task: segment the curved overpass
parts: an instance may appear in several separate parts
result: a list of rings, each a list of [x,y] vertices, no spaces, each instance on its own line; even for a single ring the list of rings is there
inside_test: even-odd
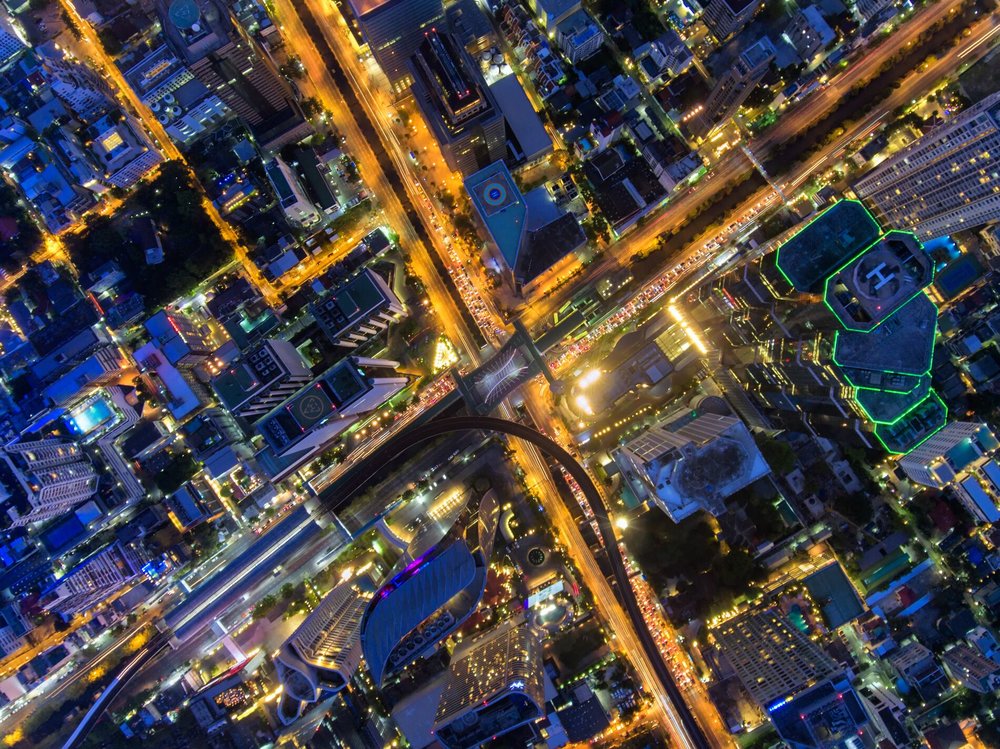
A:
[[[711,745],[684,700],[665,663],[653,637],[646,626],[642,613],[633,593],[603,497],[583,466],[562,446],[534,429],[520,423],[489,416],[460,416],[440,419],[427,424],[409,428],[377,450],[365,462],[371,468],[361,471],[365,476],[337,498],[344,502],[361,482],[365,483],[386,466],[401,451],[428,440],[450,433],[482,430],[500,433],[526,440],[560,463],[575,480],[585,495],[597,520],[620,598],[634,626],[644,651],[652,666],[665,693],[673,705],[684,732],[684,745],[698,749],[711,749]]]

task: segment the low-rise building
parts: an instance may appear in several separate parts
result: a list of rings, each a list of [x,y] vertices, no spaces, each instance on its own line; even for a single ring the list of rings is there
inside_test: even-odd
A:
[[[581,8],[558,23],[555,27],[555,39],[557,44],[571,63],[576,64],[594,55],[599,52],[604,41],[604,33],[587,11]]]
[[[929,701],[935,699],[947,685],[947,678],[931,651],[919,641],[912,641],[894,653],[889,656],[889,662],[903,681],[920,695],[922,699]]]
[[[951,489],[975,518],[982,522],[997,522],[1000,518],[1000,509],[997,504],[1000,494],[1000,467],[994,457],[1000,444],[987,425],[974,422],[951,422],[901,459],[900,465],[911,480],[924,486],[941,489],[947,487]]]
[[[945,669],[951,678],[965,687],[981,694],[991,694],[1000,688],[1000,664],[982,654],[968,645],[961,643],[943,652],[941,658]]]

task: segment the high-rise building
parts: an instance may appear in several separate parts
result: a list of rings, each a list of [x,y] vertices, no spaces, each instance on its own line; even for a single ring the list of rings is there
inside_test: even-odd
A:
[[[795,626],[775,607],[761,609],[753,609],[724,622],[711,632],[717,645],[732,666],[741,682],[754,700],[765,709],[774,710],[777,704],[837,674],[837,666],[808,636]]]
[[[704,5],[702,19],[714,36],[721,41],[725,41],[743,29],[750,21],[763,4],[760,0],[709,0]]]
[[[95,553],[67,572],[42,594],[41,601],[44,608],[68,618],[89,610],[144,574],[145,555],[138,546],[118,541]]]
[[[469,643],[454,653],[436,713],[433,733],[447,749],[469,749],[544,716],[545,706],[541,649],[535,635],[528,626],[506,622]]]
[[[272,458],[264,460],[273,479],[278,480],[323,450],[338,435],[356,421],[359,416],[377,408],[407,385],[407,377],[396,375],[397,362],[359,357],[348,357],[299,390],[255,423],[255,429],[263,437]]]
[[[365,269],[356,277],[327,293],[310,307],[310,311],[327,338],[336,345],[355,348],[386,330],[390,324],[399,320],[405,313],[404,306],[383,278],[370,269]]]
[[[89,120],[113,108],[114,96],[108,84],[92,69],[76,61],[64,58],[47,55],[39,59],[54,94],[82,119]]]
[[[986,424],[967,422],[952,422],[901,459],[900,465],[910,479],[919,484],[939,489],[950,487],[974,516],[981,521],[990,523],[1000,521],[1000,508],[996,505],[1000,497],[1000,469],[994,457],[1000,444]]]
[[[240,359],[213,379],[212,385],[218,398],[231,414],[247,418],[264,414],[295,392],[312,379],[312,373],[296,348],[289,342],[279,339],[268,339]]]
[[[375,585],[370,575],[363,574],[339,584],[329,593],[281,647],[275,662],[279,678],[284,687],[284,696],[279,708],[279,714],[283,722],[290,723],[301,713],[304,703],[314,703],[324,695],[338,692],[348,684],[361,661],[360,631],[362,616],[372,597]]]
[[[21,442],[5,446],[0,454],[0,502],[11,526],[23,526],[55,517],[68,511],[93,495],[97,486],[97,473],[77,445],[53,439],[31,442]]]
[[[444,12],[442,0],[350,0],[350,6],[363,38],[375,59],[387,77],[395,94],[406,94],[412,82],[412,76],[407,63],[423,40],[425,32],[436,26],[444,26]]]
[[[361,636],[362,650],[373,680],[379,685],[420,657],[430,652],[461,625],[473,612],[482,598],[499,518],[499,504],[494,492],[490,491],[463,509],[450,529],[442,536],[437,524],[431,524],[412,541],[392,577],[376,593],[363,618]]]
[[[414,98],[451,169],[468,175],[506,157],[506,127],[503,115],[471,56],[448,34],[429,28],[409,62],[413,81],[412,86]]]
[[[911,230],[924,239],[937,237],[964,229],[973,229],[1000,218],[1000,171],[996,167],[996,159],[1000,149],[1000,92],[996,92],[951,118],[874,168],[855,183],[854,190],[887,225],[900,229]]]
[[[889,453],[904,454],[943,427],[947,419],[946,407],[931,387],[930,371],[936,334],[937,309],[923,291],[933,280],[933,263],[913,234],[893,231],[885,234],[859,202],[842,200],[816,217],[774,251],[738,267],[703,286],[704,312],[713,307],[720,319],[705,323],[724,347],[723,362],[735,375],[733,388],[750,394],[750,403],[773,424],[801,428],[870,447],[881,444]],[[738,400],[733,405],[749,421]]]
[[[175,53],[206,88],[214,93],[251,128],[258,142],[264,149],[277,150],[282,146],[302,139],[312,131],[291,91],[274,66],[239,25],[233,23],[228,6],[221,0],[157,0],[157,7],[166,40]]]
[[[769,473],[770,469],[760,452],[746,426],[738,418],[710,413],[697,414],[688,409],[680,413],[671,415],[622,446],[614,455],[630,487],[642,498],[650,499],[677,523],[700,509],[717,516],[724,512],[726,498]]]
[[[717,126],[733,116],[767,73],[776,53],[775,49],[769,38],[765,36],[743,52],[736,60],[731,67],[719,80],[705,102],[703,109],[690,123],[691,130],[701,136],[707,135]],[[721,4],[725,4],[724,0],[718,0]]]
[[[15,61],[20,55],[27,48],[20,38],[14,34],[10,28],[0,27],[0,70],[5,69]]]

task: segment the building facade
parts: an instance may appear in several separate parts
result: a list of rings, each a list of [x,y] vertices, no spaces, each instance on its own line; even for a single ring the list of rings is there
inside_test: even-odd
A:
[[[233,23],[229,8],[220,0],[157,0],[157,8],[168,44],[198,80],[214,93],[251,128],[262,148],[273,151],[304,138],[311,130],[289,88],[275,67],[239,25]]]
[[[146,561],[143,552],[136,546],[119,541],[97,552],[66,573],[53,586],[43,593],[41,598],[43,607],[66,618],[87,612],[144,574],[142,568]]]
[[[436,713],[433,733],[447,749],[470,749],[544,716],[546,711],[544,695],[543,668],[540,645],[529,627],[508,622],[479,637],[454,655]]]
[[[692,120],[692,130],[703,136],[708,134],[717,126],[725,122],[735,114],[767,73],[776,53],[775,49],[769,38],[765,36],[741,54],[726,73],[719,80],[705,102],[703,111]]]
[[[763,4],[758,0],[709,0],[704,5],[702,20],[716,38],[720,41],[725,41],[743,29],[750,21]]]
[[[34,442],[14,443],[3,448],[0,463],[0,490],[3,494],[2,503],[10,525],[19,527],[50,519],[67,512],[93,495],[97,487],[97,472],[77,445],[54,439],[47,439]]]
[[[994,458],[1000,443],[985,424],[970,422],[952,422],[903,458],[899,463],[910,479],[921,485],[941,489],[949,487],[978,520],[989,523],[1000,521],[1000,510],[997,505],[1000,495],[1000,468]]]
[[[766,608],[747,612],[724,622],[711,632],[715,642],[732,666],[743,685],[758,704],[772,711],[777,703],[833,676],[837,671],[836,664],[804,633],[797,628],[776,608]]]
[[[947,121],[877,166],[855,183],[854,188],[859,197],[869,205],[887,225],[913,231],[924,240],[965,229],[974,229],[1000,218],[1000,172],[996,168],[996,154],[1000,152],[1000,92],[991,95]]]
[[[284,698],[279,708],[279,715],[284,722],[289,723],[299,716],[305,703],[315,703],[325,694],[338,692],[347,685],[361,662],[360,629],[362,616],[371,599],[375,584],[367,574],[350,580],[340,583],[329,593],[281,647],[275,661],[279,678],[284,687]]]
[[[491,491],[462,510],[452,526],[442,537],[435,524],[415,538],[399,563],[394,575],[376,593],[364,615],[361,631],[362,650],[371,675],[376,684],[381,684],[421,656],[429,653],[443,640],[455,631],[475,610],[482,598],[499,518],[499,504],[495,493]]]

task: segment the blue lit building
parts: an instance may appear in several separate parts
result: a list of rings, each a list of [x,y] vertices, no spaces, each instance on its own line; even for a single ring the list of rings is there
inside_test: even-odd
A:
[[[416,536],[391,578],[377,591],[363,617],[361,628],[362,651],[374,682],[380,684],[420,657],[430,652],[442,641],[455,632],[477,607],[483,595],[499,514],[499,506],[495,493],[490,492],[466,507],[449,530],[442,535],[439,527],[433,526]]]
[[[878,735],[860,698],[845,677],[821,683],[803,692],[791,700],[769,710],[770,719],[784,742],[791,749],[865,749],[877,746]]]

